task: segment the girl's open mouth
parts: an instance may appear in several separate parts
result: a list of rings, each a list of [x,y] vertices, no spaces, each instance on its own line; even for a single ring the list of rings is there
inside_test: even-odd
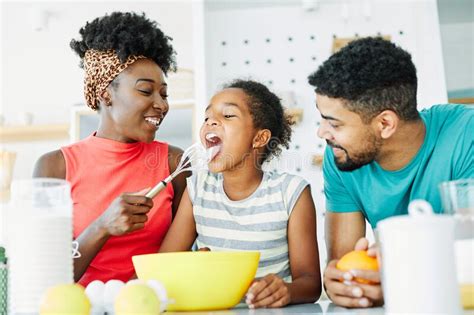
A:
[[[207,153],[209,162],[213,160],[220,152],[222,148],[222,141],[217,135],[217,134],[211,132],[206,134],[205,137]]]

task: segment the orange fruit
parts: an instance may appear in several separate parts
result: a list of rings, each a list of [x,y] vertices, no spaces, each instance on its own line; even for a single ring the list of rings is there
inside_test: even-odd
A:
[[[336,268],[342,271],[347,271],[355,269],[363,270],[367,270],[378,271],[379,269],[378,263],[376,258],[367,255],[367,251],[361,250],[357,251],[356,250],[349,252],[342,257],[336,264]],[[354,280],[360,283],[370,284],[371,282],[365,279],[359,278],[356,277]]]

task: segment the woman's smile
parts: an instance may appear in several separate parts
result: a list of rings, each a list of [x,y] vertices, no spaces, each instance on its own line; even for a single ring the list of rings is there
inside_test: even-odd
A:
[[[151,126],[151,127],[154,131],[158,130],[163,118],[158,116],[147,116],[146,118],[145,116],[145,120],[147,124],[147,125]]]

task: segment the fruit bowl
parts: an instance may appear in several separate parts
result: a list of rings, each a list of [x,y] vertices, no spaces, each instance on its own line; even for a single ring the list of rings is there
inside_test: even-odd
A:
[[[189,311],[226,309],[231,308],[238,304],[247,291],[255,276],[260,256],[260,252],[212,252],[201,251],[193,252],[161,253],[133,256],[132,259],[138,278],[142,280],[158,280],[165,286],[169,299],[175,302],[168,305],[168,311]]]

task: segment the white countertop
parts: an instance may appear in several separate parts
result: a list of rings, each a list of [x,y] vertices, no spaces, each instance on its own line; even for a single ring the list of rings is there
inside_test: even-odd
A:
[[[203,315],[201,314],[216,315],[223,315],[246,314],[252,315],[256,314],[275,315],[300,314],[339,314],[362,315],[385,315],[384,307],[371,308],[351,309],[336,306],[328,301],[324,301],[314,304],[305,304],[293,305],[282,308],[266,309],[260,309],[250,310],[244,305],[239,304],[237,307],[229,310],[200,312],[165,312],[166,315],[176,314]],[[464,311],[464,315],[474,315],[474,310]]]
[[[383,308],[360,309],[349,309],[338,307],[328,302],[322,302],[315,304],[304,304],[292,305],[281,308],[263,308],[251,310],[246,307],[246,305],[239,305],[235,308],[229,310],[198,312],[167,312],[164,314],[187,314],[191,315],[198,314],[227,315],[242,314],[247,314],[251,315],[258,314],[280,315],[293,314],[356,314],[363,315],[361,314],[383,315],[384,311]]]

